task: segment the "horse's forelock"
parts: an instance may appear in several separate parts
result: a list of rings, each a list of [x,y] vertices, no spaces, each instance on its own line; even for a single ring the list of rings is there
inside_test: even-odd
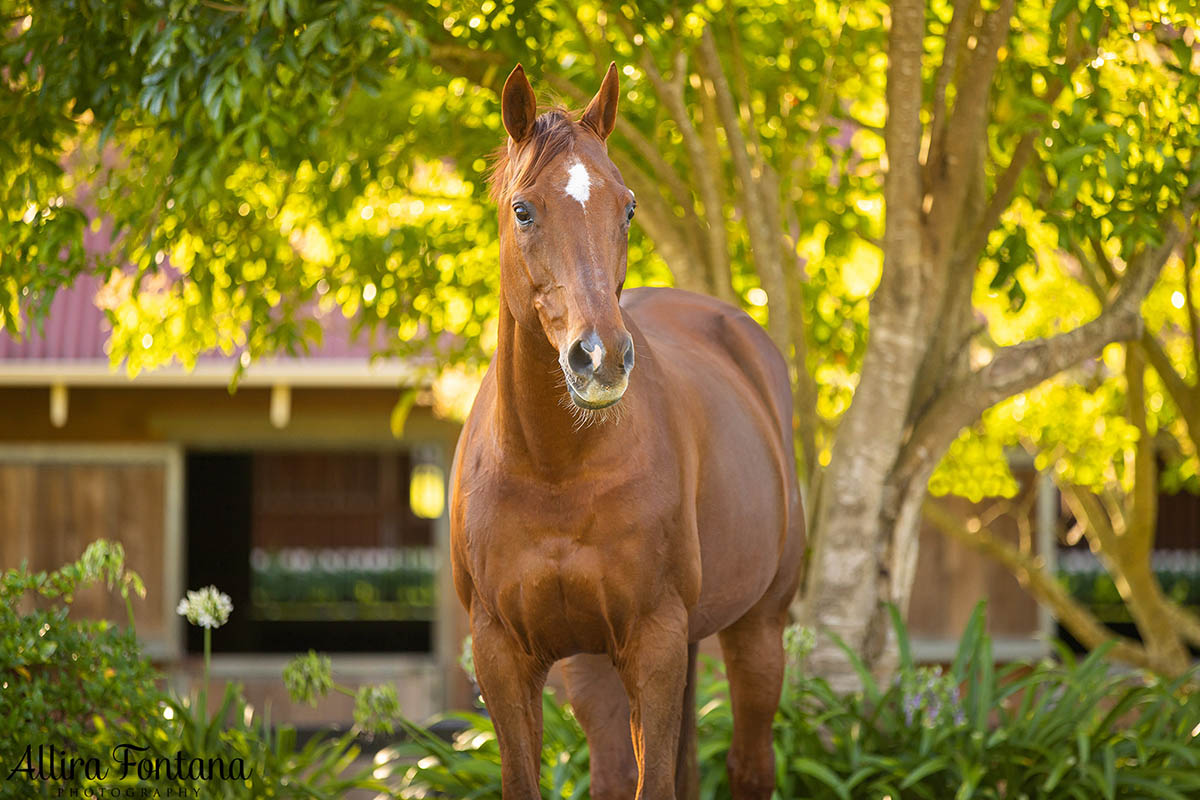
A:
[[[502,145],[493,154],[493,164],[489,178],[489,193],[492,200],[499,205],[515,192],[532,184],[540,172],[556,157],[566,150],[574,141],[576,134],[576,125],[564,109],[554,108],[538,116],[528,141],[519,148],[512,158],[506,145]]]

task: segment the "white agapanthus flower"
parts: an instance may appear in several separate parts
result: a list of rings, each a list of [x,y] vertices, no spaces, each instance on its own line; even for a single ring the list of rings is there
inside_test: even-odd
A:
[[[211,585],[199,590],[187,592],[187,596],[181,600],[177,608],[177,613],[187,618],[190,623],[205,628],[219,628],[227,622],[233,607],[230,597]]]

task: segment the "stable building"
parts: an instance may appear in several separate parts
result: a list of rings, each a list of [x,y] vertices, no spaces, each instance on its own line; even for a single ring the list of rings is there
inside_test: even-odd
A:
[[[240,681],[256,708],[270,701],[273,718],[303,725],[347,724],[353,701],[336,694],[314,709],[289,703],[281,681],[282,667],[292,655],[310,648],[332,653],[338,679],[351,684],[395,681],[405,712],[415,720],[469,700],[469,687],[456,666],[466,626],[448,576],[447,476],[459,425],[432,413],[428,391],[419,392],[399,438],[391,433],[391,415],[404,390],[420,389],[422,371],[396,359],[371,360],[368,346],[350,340],[348,323],[337,313],[323,319],[325,345],[304,357],[282,357],[251,364],[231,393],[235,358],[203,355],[192,372],[173,365],[132,377],[109,366],[107,318],[95,303],[99,280],[85,277],[56,295],[41,333],[17,341],[0,332],[0,570],[26,563],[34,570],[50,570],[77,558],[89,542],[101,537],[123,543],[129,566],[146,580],[147,598],[134,601],[136,628],[148,654],[180,685],[198,677],[203,637],[175,612],[184,591],[212,584],[231,596],[235,608],[229,623],[213,634],[212,676]],[[92,589],[75,604],[81,613],[125,621],[121,598]]]

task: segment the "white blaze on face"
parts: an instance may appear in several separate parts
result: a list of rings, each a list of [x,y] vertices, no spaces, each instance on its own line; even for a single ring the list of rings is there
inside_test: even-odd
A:
[[[575,161],[568,171],[569,179],[564,189],[567,194],[576,200],[585,208],[590,195],[591,179],[586,167],[580,161]]]

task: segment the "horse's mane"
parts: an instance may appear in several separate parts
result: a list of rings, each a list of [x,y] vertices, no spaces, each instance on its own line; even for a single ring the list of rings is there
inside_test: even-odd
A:
[[[517,150],[515,159],[511,159],[507,145],[501,145],[493,154],[493,164],[489,178],[489,194],[492,200],[499,204],[515,192],[531,185],[541,171],[557,156],[566,150],[575,140],[577,126],[564,108],[552,108],[537,117],[528,141]]]

